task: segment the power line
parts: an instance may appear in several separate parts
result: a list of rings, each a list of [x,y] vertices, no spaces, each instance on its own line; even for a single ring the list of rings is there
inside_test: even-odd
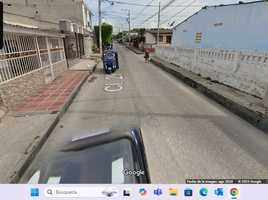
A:
[[[162,23],[161,24],[161,25],[169,20],[175,16],[180,13],[184,10],[189,7],[189,5],[190,5],[197,1],[198,0],[195,0],[187,6],[177,13],[171,17],[167,20]]]
[[[188,15],[186,15],[187,17],[188,18],[193,15],[192,13],[190,16],[190,12],[191,14],[193,10],[195,10],[195,8],[188,12]],[[201,3],[201,4],[206,1],[207,0],[203,0]],[[183,16],[181,15],[177,15],[176,17]]]
[[[136,16],[133,20],[132,18],[132,22],[134,20],[147,8],[154,0],[153,0],[147,5],[146,5],[144,9],[137,15]]]
[[[133,3],[121,2],[115,1],[105,0],[108,2],[112,2],[120,4],[123,4],[136,6],[140,6],[145,7],[143,6],[152,7],[157,7],[160,5],[148,5],[148,6],[144,4],[137,4]],[[188,5],[174,5],[169,7],[179,7],[177,6],[181,7],[184,7]],[[192,5],[189,7],[198,7],[203,6],[205,5]]]
[[[168,12],[171,12],[173,10],[178,7],[181,6],[183,3],[187,2],[188,0],[185,1],[179,5],[171,9],[171,10],[168,11]],[[161,14],[164,15],[165,13]],[[166,13],[167,13],[167,12]]]
[[[159,10],[161,11],[165,9],[166,7],[175,1],[177,0],[170,0],[170,1],[163,5],[163,7]],[[143,23],[147,21],[153,17],[157,14],[158,14],[158,11],[150,17],[146,20],[145,20],[140,24],[136,27],[138,27]]]
[[[107,5],[105,1],[104,2],[106,6],[107,7],[114,13],[120,17],[122,17],[123,19],[123,17],[119,15],[115,12],[108,6]]]

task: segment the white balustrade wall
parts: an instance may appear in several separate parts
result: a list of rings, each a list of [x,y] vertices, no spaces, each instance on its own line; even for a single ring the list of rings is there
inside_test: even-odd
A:
[[[263,98],[268,82],[268,52],[244,51],[226,50],[212,49],[169,46],[157,45],[155,48],[155,55],[159,58],[191,71],[204,77],[210,77],[211,79],[230,86],[250,94]]]

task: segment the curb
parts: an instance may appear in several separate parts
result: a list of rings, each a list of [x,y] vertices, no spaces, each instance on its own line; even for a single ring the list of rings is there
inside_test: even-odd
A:
[[[145,54],[142,52],[137,52],[131,48],[127,46],[124,46],[127,48],[134,52],[134,53],[139,54]]]
[[[153,58],[151,58],[150,61],[163,70],[169,73],[183,82],[211,99],[219,104],[223,106],[233,113],[240,117],[262,131],[268,133],[268,118],[260,116],[259,114],[254,111],[249,109],[238,103],[226,97],[219,93],[208,88],[200,83],[199,83],[180,73],[168,67],[162,63],[157,61]]]
[[[53,131],[56,126],[62,117],[65,113],[68,108],[76,97],[81,88],[88,78],[90,74],[87,74],[84,78],[76,88],[71,94],[61,108],[59,112],[51,124],[45,132],[45,133],[33,150],[28,156],[22,165],[19,169],[14,176],[7,181],[9,183],[17,183],[28,168],[36,156],[39,152],[42,147],[45,143],[48,138]],[[95,70],[94,67],[96,68],[97,64],[93,66],[93,71]]]

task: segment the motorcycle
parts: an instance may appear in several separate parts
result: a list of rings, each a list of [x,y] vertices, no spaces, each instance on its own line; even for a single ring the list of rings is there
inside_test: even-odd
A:
[[[119,69],[118,58],[118,52],[115,50],[105,50],[103,53],[103,65],[104,69],[107,73],[111,74],[111,73],[116,71],[116,69]]]
[[[111,43],[109,44],[107,44],[107,50],[113,50],[113,44]]]

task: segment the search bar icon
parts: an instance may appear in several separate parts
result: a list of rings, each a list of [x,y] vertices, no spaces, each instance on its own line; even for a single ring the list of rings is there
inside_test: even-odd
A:
[[[53,190],[49,189],[47,190],[47,194],[48,194],[52,195],[52,191]]]
[[[111,197],[116,197],[119,193],[118,189],[114,187],[48,187],[44,190],[44,194],[46,197],[50,197],[54,198],[57,197],[61,198],[68,197]]]

